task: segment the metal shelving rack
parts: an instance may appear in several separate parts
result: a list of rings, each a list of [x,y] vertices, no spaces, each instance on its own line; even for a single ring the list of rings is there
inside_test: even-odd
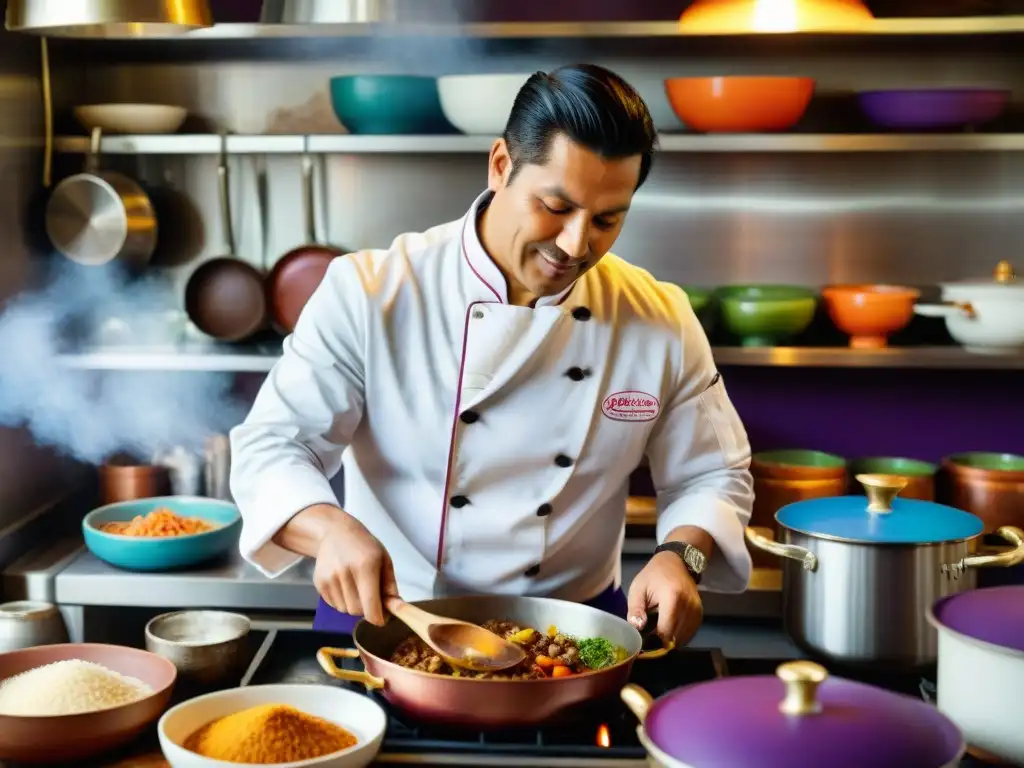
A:
[[[886,368],[1004,370],[1024,370],[1024,354],[980,354],[969,352],[959,347],[895,347],[877,350],[854,350],[844,347],[782,347],[760,348],[720,347],[714,348],[714,357],[719,365],[821,368]],[[119,347],[89,350],[63,355],[60,360],[69,368],[87,370],[180,371],[216,371],[240,373],[264,373],[269,371],[278,358],[280,350],[272,346],[250,347],[195,342],[172,347],[148,348]]]
[[[759,152],[826,153],[893,152],[979,152],[1024,151],[1024,134],[971,133],[961,134],[728,134],[707,135],[681,133],[661,135],[660,151],[672,153]],[[320,154],[451,154],[484,153],[490,149],[494,137],[455,135],[320,135],[309,136],[309,151]],[[214,134],[177,134],[173,135],[125,135],[103,137],[101,151],[109,155],[212,155],[220,152],[220,137]],[[298,154],[303,152],[305,137],[300,135],[234,135],[228,137],[228,152],[241,155]],[[55,140],[55,151],[70,154],[88,153],[89,137],[63,136]]]

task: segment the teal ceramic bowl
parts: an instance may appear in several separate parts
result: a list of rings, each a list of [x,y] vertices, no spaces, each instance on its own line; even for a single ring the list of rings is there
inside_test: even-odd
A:
[[[137,571],[156,571],[171,570],[195,565],[225,554],[236,546],[241,528],[241,518],[238,508],[232,503],[213,499],[196,497],[168,496],[120,502],[97,508],[83,518],[82,528],[86,547],[98,558],[116,567]],[[112,522],[126,522],[164,506],[182,517],[198,517],[216,526],[214,530],[194,535],[160,538],[145,538],[115,535],[99,530],[104,524]]]
[[[741,346],[773,346],[803,332],[812,322],[818,300],[817,294],[812,290],[804,287],[783,285],[738,285],[719,288],[714,294],[720,303],[723,321],[727,332],[739,338]]]
[[[396,75],[355,75],[334,77],[329,81],[332,106],[339,121],[353,134],[376,135],[410,135],[454,133],[454,129],[446,119],[441,108],[436,79],[431,77]]]

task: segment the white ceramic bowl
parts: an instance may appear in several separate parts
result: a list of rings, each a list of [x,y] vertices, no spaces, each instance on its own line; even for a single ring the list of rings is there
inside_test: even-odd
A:
[[[464,134],[500,136],[503,132],[516,97],[522,86],[533,73],[513,74],[460,75],[443,76],[438,79],[438,88],[442,110],[449,122]]]
[[[449,122],[464,134],[498,136],[502,134],[518,91],[531,74],[456,75],[439,77],[438,88],[442,110]],[[633,79],[627,78],[640,94],[647,105],[656,128],[660,132],[682,131],[685,127],[672,110],[665,94],[663,77],[641,77]]]
[[[186,109],[176,106],[153,104],[100,104],[74,107],[75,118],[88,130],[98,127],[105,132],[124,134],[167,134],[176,132],[183,125],[188,113]]]
[[[186,701],[168,710],[158,722],[158,736],[163,755],[172,768],[244,768],[245,764],[233,763],[205,758],[180,746],[191,734],[209,722],[252,707],[271,703],[290,705],[308,714],[326,719],[346,729],[358,739],[357,743],[348,749],[321,758],[276,764],[274,768],[362,768],[373,762],[379,752],[386,728],[386,716],[382,708],[368,696],[333,686],[296,684],[292,685],[271,685],[236,688],[204,695]]]

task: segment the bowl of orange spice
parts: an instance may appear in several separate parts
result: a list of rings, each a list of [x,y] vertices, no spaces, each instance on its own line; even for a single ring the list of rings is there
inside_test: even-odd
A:
[[[379,704],[363,694],[329,685],[284,684],[244,687],[215,692],[188,700],[167,711],[158,723],[158,735],[162,752],[172,768],[240,768],[247,765],[274,765],[280,768],[362,768],[370,764],[378,754],[386,728],[386,716]]]
[[[125,501],[99,507],[85,516],[82,526],[86,547],[98,558],[116,567],[139,571],[163,571],[192,566],[223,555],[236,546],[241,526],[241,519],[237,507],[230,502],[200,497],[167,496]]]

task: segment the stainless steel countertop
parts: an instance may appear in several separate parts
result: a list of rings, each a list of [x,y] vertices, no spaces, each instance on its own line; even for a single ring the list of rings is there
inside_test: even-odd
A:
[[[199,607],[260,612],[313,612],[317,603],[317,595],[312,583],[313,562],[306,560],[276,579],[268,579],[234,552],[221,562],[209,566],[181,571],[152,573],[124,571],[106,564],[86,550],[80,539],[73,538],[56,542],[28,553],[13,563],[3,573],[3,593],[6,599],[28,599],[52,602],[66,606],[174,609]],[[737,595],[704,593],[705,615],[777,618],[780,614],[780,596],[777,571],[755,572],[749,591]],[[623,553],[623,579],[628,582],[653,551],[655,542],[635,539],[626,541]]]

